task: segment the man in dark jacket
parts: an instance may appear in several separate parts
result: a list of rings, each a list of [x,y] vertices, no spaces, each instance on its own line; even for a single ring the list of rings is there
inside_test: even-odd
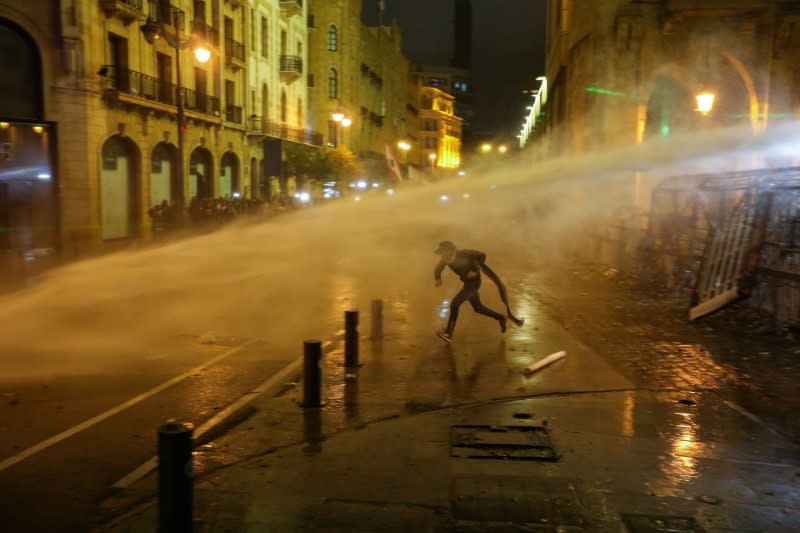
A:
[[[474,250],[458,250],[452,241],[442,241],[434,253],[439,254],[442,260],[437,264],[434,274],[436,286],[442,285],[441,274],[445,266],[449,266],[452,271],[456,273],[464,284],[462,288],[450,303],[450,309],[447,327],[436,334],[447,342],[451,342],[460,307],[464,302],[469,301],[475,312],[493,318],[498,321],[502,332],[507,330],[507,319],[510,318],[520,327],[525,321],[514,318],[510,311],[505,288],[499,278],[485,263],[486,253]],[[481,284],[480,272],[485,272],[495,283],[506,306],[507,316],[499,313],[483,305],[480,300],[479,291]]]

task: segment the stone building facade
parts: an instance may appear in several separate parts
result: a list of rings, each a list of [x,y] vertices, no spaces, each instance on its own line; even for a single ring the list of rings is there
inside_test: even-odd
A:
[[[409,83],[409,62],[402,52],[402,37],[398,24],[369,26],[362,22],[362,0],[310,0],[308,10],[313,26],[309,33],[309,49],[311,69],[309,73],[309,91],[311,103],[311,128],[323,133],[324,144],[330,147],[344,144],[365,162],[370,174],[385,174],[386,146],[395,147],[398,141],[414,137],[415,110],[411,104],[415,96],[409,93],[415,86]],[[342,121],[333,119],[338,112],[351,122],[344,127]]]
[[[704,128],[743,124],[759,131],[800,112],[800,71],[796,66],[800,57],[800,8],[796,2],[776,0],[706,1],[679,0],[635,1],[549,0],[546,69],[549,91],[544,127],[539,130],[552,152],[581,153],[593,149],[637,143],[645,139]],[[697,95],[705,92],[715,94],[713,109],[707,114],[697,113]]]
[[[0,248],[17,249],[59,248],[65,258],[112,248],[151,234],[150,208],[163,201],[184,206],[193,198],[238,197],[267,197],[274,193],[270,176],[280,178],[268,158],[280,158],[280,152],[264,150],[265,141],[271,139],[313,144],[316,138],[305,129],[310,121],[304,75],[307,53],[306,9],[302,0],[30,0],[26,2],[0,0],[0,49],[6,63],[0,91],[0,224],[6,229]],[[183,177],[178,174],[178,109],[176,82],[184,86],[185,118],[183,125]],[[201,46],[211,50],[210,60],[204,64],[191,52]],[[161,36],[150,41],[143,27],[155,23]],[[176,38],[182,43],[176,53]]]

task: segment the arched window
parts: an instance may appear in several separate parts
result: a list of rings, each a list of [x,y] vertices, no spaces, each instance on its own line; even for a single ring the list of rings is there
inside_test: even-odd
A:
[[[328,29],[328,51],[338,51],[338,31],[335,25],[330,25]]]
[[[280,119],[284,124],[287,120],[287,99],[285,91],[282,91],[281,96],[281,100]]]
[[[330,67],[328,78],[328,98],[338,98],[338,75],[336,69]]]

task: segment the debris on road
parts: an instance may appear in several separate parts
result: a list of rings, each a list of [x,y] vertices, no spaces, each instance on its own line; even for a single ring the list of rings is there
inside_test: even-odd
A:
[[[530,365],[522,370],[524,374],[530,374],[534,373],[543,368],[557,361],[566,357],[566,351],[560,351],[549,355],[536,363]]]

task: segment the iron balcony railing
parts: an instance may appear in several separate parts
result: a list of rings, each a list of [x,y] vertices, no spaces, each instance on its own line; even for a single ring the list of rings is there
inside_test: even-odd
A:
[[[226,120],[233,123],[239,124],[243,124],[243,111],[242,107],[230,104],[226,105]]]
[[[297,56],[289,55],[280,55],[280,73],[290,73],[303,74],[303,63],[301,58]]]
[[[236,41],[231,38],[225,38],[225,54],[226,60],[230,61],[231,59],[235,59],[241,62],[245,62],[245,49],[244,44]]]
[[[322,146],[323,138],[322,134],[311,130],[296,128],[290,126],[282,122],[276,122],[268,120],[256,115],[251,115],[248,122],[249,130],[254,133],[289,141],[317,146]]]
[[[218,97],[211,96],[204,93],[189,89],[185,89],[185,109],[213,116],[220,117],[220,101]]]
[[[176,85],[130,69],[121,69],[107,65],[103,67],[109,88],[122,93],[152,101],[173,106],[177,105],[176,98]],[[195,91],[184,87],[184,101],[186,109],[213,116],[220,117],[220,103],[219,98]]]

